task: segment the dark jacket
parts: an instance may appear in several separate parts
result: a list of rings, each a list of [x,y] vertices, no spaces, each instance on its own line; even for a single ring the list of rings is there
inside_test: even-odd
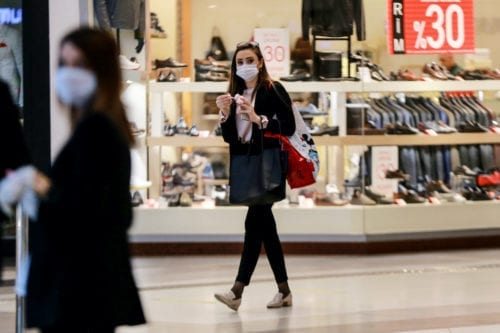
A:
[[[106,29],[114,28],[118,29],[135,30],[137,34],[143,37],[145,30],[145,0],[94,0],[95,13],[100,27]]]
[[[19,113],[17,107],[15,106],[7,84],[0,80],[0,156],[0,179],[6,176],[6,170],[13,170],[23,165],[29,164],[30,160],[26,143],[19,117]],[[6,219],[0,209],[0,222]]]
[[[29,327],[41,327],[52,324],[73,325],[80,327],[84,324],[110,325],[114,326],[143,324],[145,320],[131,268],[127,233],[132,221],[132,212],[129,188],[131,162],[128,143],[108,116],[101,113],[93,113],[80,121],[69,140],[56,158],[49,176],[53,184],[46,200],[41,203],[38,220],[30,225],[30,251],[32,258],[28,281],[27,302],[27,323]]]
[[[295,132],[295,122],[290,98],[284,87],[278,82],[274,82],[273,85],[264,83],[257,88],[254,106],[255,112],[259,115],[265,115],[269,121],[268,125],[264,132],[280,133],[284,135],[289,136]],[[247,154],[250,148],[251,154],[258,154],[261,150],[261,131],[257,124],[253,123],[251,145],[239,143],[236,122],[236,106],[233,102],[231,106],[230,115],[227,121],[221,124],[223,140],[230,144],[230,154]],[[279,139],[264,138],[263,145],[263,149],[279,146]]]
[[[303,0],[302,7],[302,31],[303,39],[309,40],[309,27],[312,35],[331,37],[340,37],[351,36],[354,30],[353,27],[355,21],[357,39],[361,41],[366,39],[366,33],[364,13],[363,0]]]

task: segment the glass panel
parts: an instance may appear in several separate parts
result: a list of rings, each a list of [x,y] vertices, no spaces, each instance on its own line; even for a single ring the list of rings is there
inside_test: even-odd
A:
[[[21,106],[23,97],[22,90],[23,61],[22,60],[22,8],[20,0],[0,0],[0,80],[4,81],[9,85],[12,96],[15,103]],[[1,230],[0,237],[5,237],[9,238],[15,235],[15,221],[12,219],[6,223],[0,223]]]
[[[14,100],[17,104],[22,105],[23,94],[22,89],[23,64],[22,57],[22,6],[20,0],[0,0],[0,78],[8,83]]]

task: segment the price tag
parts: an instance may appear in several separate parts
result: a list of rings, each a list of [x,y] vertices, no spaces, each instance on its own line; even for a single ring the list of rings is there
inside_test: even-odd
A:
[[[272,78],[277,80],[280,77],[289,75],[290,71],[290,54],[289,31],[288,29],[277,29],[271,28],[267,29],[261,28],[254,29],[254,40],[258,42],[265,61],[267,70]]]
[[[390,54],[422,54],[449,53],[475,53],[473,0],[388,0],[388,46]]]

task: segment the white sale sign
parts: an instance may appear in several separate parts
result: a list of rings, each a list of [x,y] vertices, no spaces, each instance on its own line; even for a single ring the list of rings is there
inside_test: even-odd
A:
[[[386,179],[385,176],[388,170],[398,170],[398,146],[376,146],[372,148],[372,166],[371,175],[372,183],[371,187],[373,191],[392,197],[393,193],[397,191],[398,179]]]
[[[259,43],[260,48],[263,54],[267,69],[272,78],[276,80],[283,76],[289,75],[290,71],[290,44],[289,29],[271,28],[267,29],[263,28],[256,28],[254,31],[254,40]]]

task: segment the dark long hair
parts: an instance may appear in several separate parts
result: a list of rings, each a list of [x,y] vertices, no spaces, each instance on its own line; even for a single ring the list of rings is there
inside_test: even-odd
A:
[[[231,64],[231,70],[230,74],[228,91],[233,97],[236,93],[241,94],[246,89],[246,85],[243,79],[236,75],[236,57],[239,52],[246,49],[250,49],[256,54],[259,61],[262,61],[262,67],[259,72],[257,79],[256,86],[253,92],[253,97],[256,93],[259,87],[263,84],[270,85],[272,84],[272,80],[267,70],[265,62],[263,59],[263,56],[258,43],[250,41],[251,42],[247,42],[239,43],[233,56]]]
[[[70,43],[80,50],[85,58],[87,67],[96,75],[97,85],[95,96],[89,106],[83,110],[82,116],[91,112],[103,112],[110,116],[115,122],[117,126],[131,145],[134,143],[134,140],[121,98],[122,86],[122,77],[119,62],[119,53],[117,45],[113,36],[108,32],[103,30],[87,27],[82,27],[68,33],[68,34],[61,39],[60,48],[66,43]]]

